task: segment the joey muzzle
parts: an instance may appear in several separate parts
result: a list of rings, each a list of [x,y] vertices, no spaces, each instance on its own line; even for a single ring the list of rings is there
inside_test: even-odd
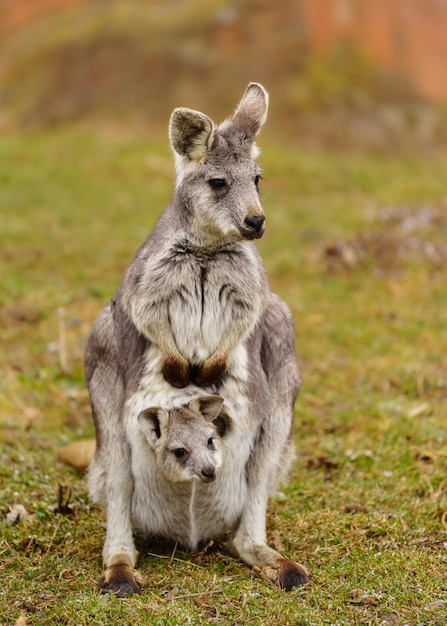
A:
[[[210,467],[204,467],[201,471],[200,475],[200,479],[201,481],[206,483],[210,483],[214,481],[216,477],[216,475],[214,467],[208,466]]]

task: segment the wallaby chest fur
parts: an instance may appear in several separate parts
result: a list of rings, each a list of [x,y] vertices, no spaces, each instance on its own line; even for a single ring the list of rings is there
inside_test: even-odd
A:
[[[236,241],[219,244],[211,250],[196,249],[179,226],[177,232],[171,234],[160,248],[159,242],[153,246],[153,240],[158,238],[165,222],[169,221],[172,231],[172,220],[167,213],[137,256],[127,275],[122,290],[123,306],[143,335],[151,335],[151,327],[157,326],[157,317],[166,316],[169,320],[170,331],[178,350],[190,364],[195,365],[202,363],[215,352],[230,332],[236,332],[239,340],[243,339],[253,328],[265,307],[268,294],[265,272],[253,243]]]

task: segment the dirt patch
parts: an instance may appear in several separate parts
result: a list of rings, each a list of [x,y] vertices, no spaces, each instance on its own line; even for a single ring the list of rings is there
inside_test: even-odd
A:
[[[380,213],[378,223],[374,229],[355,234],[351,237],[327,244],[324,248],[323,255],[326,267],[330,273],[348,269],[363,269],[369,266],[375,270],[386,273],[402,268],[409,264],[427,263],[435,268],[444,268],[447,264],[447,242],[444,235],[447,231],[447,219],[445,210],[426,207],[415,209],[394,207],[383,209]]]

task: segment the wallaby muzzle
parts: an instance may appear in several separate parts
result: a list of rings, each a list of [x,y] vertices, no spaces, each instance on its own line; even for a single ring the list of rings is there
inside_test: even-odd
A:
[[[265,228],[265,219],[264,215],[256,216],[252,215],[248,215],[244,221],[244,225],[248,228],[240,228],[240,231],[244,239],[251,240],[255,239],[259,239],[264,234]]]
[[[256,231],[256,233],[260,233],[263,228],[265,222],[265,218],[262,214],[261,216],[247,216],[245,219],[245,224]]]
[[[210,466],[211,467],[206,467],[201,470],[200,475],[199,477],[201,481],[206,483],[210,483],[214,481],[216,477],[215,469],[214,468]]]

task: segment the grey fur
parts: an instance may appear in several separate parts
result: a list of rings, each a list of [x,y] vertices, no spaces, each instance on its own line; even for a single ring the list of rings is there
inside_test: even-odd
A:
[[[124,596],[139,589],[132,524],[196,548],[198,543],[220,533],[227,525],[234,526],[233,547],[243,560],[278,585],[288,589],[308,581],[304,567],[283,557],[266,545],[265,524],[267,498],[287,471],[293,453],[292,432],[293,409],[300,382],[295,356],[293,322],[287,306],[269,290],[265,269],[253,241],[264,233],[263,212],[257,186],[260,170],[255,160],[257,150],[254,141],[267,115],[268,95],[262,86],[251,82],[233,116],[217,127],[204,113],[177,108],[171,116],[169,136],[176,160],[177,178],[173,201],[135,257],[112,301],[101,312],[92,328],[86,351],[85,366],[97,436],[97,450],[88,475],[93,499],[103,503],[107,512],[107,533],[103,553],[106,570],[101,587]],[[217,394],[224,402],[220,420],[231,424],[221,443],[219,469],[212,484],[191,481],[162,480],[163,448],[157,466],[145,463],[144,447],[152,436],[150,422],[184,410],[203,414],[203,394]],[[187,436],[186,424],[177,432],[180,439]],[[142,441],[142,425],[147,439]],[[203,450],[197,439],[197,452]]]

